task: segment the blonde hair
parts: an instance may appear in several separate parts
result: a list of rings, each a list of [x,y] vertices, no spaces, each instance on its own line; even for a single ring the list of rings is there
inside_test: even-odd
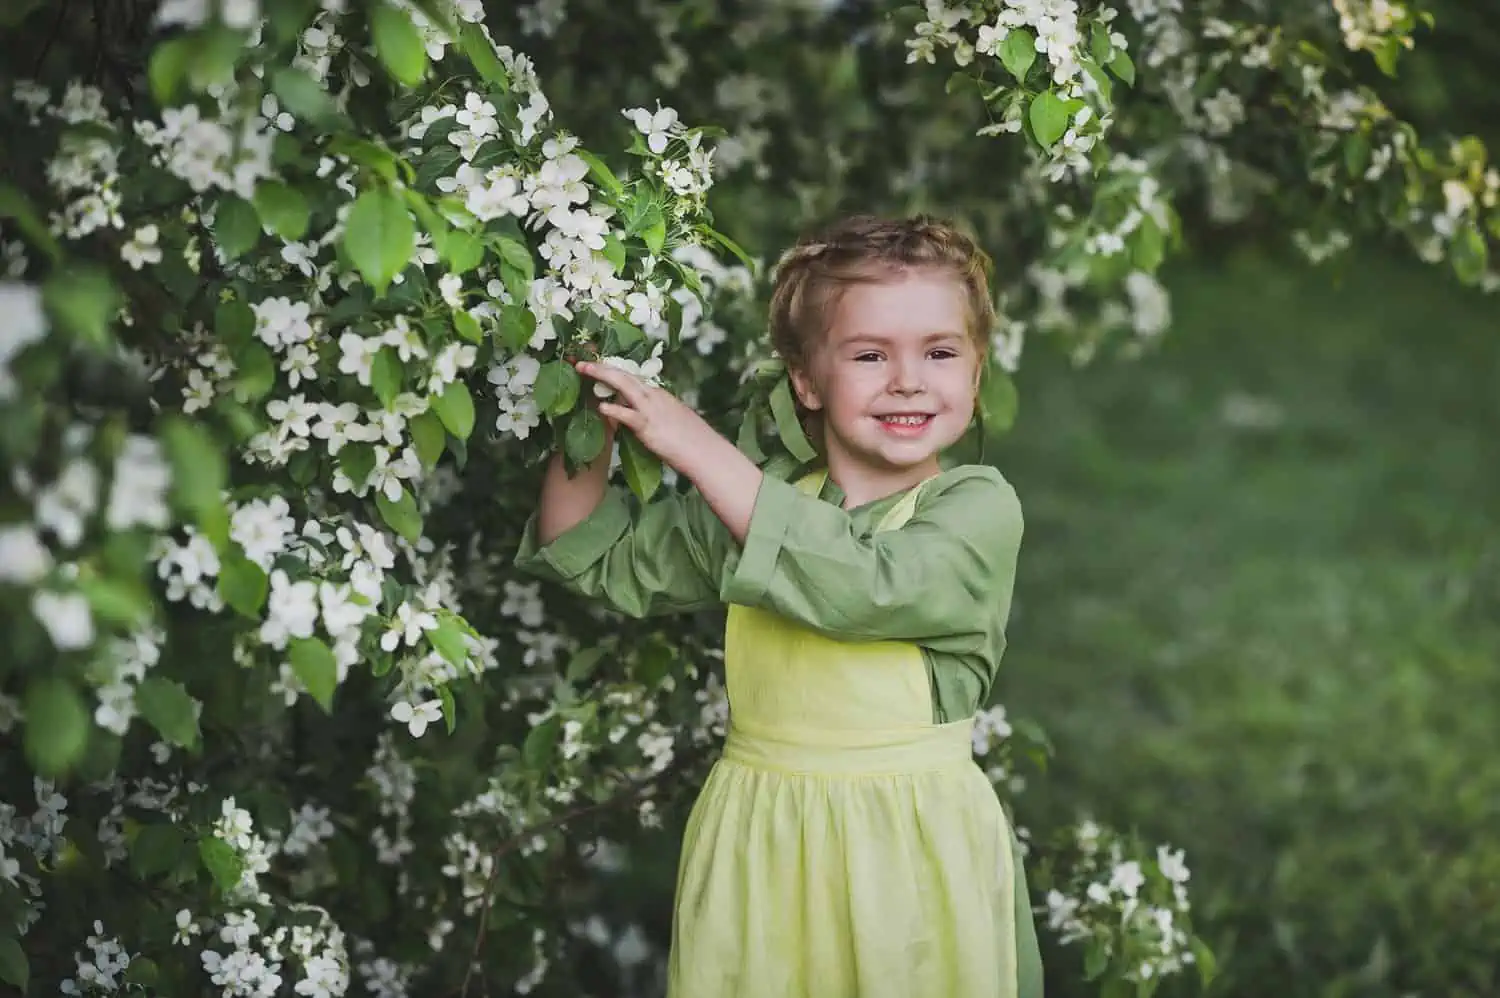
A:
[[[853,284],[876,282],[905,269],[935,269],[947,271],[964,286],[968,307],[968,333],[984,357],[996,319],[989,286],[992,262],[975,240],[952,225],[924,214],[896,220],[859,214],[841,219],[825,229],[806,235],[783,255],[776,266],[769,315],[770,343],[789,369],[805,370],[809,349],[825,334],[843,291]]]

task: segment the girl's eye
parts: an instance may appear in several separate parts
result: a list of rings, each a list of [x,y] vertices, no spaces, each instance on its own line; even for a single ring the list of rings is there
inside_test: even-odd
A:
[[[959,355],[956,351],[949,348],[937,348],[930,353],[936,359],[953,359]]]
[[[877,361],[881,358],[877,352],[867,351],[856,355],[854,359],[858,362],[868,362]]]

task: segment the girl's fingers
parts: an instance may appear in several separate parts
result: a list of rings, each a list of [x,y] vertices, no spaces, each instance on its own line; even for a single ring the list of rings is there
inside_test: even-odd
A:
[[[606,365],[581,362],[576,367],[581,373],[614,389],[631,405],[639,406],[644,398],[644,385],[628,372]]]
[[[629,407],[609,402],[600,402],[597,407],[600,415],[609,420],[633,430],[638,429],[643,422],[641,415],[638,411]]]

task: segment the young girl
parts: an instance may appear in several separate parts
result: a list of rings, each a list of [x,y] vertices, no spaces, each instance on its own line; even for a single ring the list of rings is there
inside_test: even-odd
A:
[[[539,512],[527,526],[519,564],[633,616],[728,605],[725,659],[731,716],[727,740],[688,821],[679,871],[669,970],[669,998],[1032,998],[1041,994],[1041,969],[1024,881],[1008,818],[971,753],[971,728],[1003,653],[1023,518],[1015,492],[1000,474],[986,465],[942,469],[938,459],[970,426],[993,313],[983,252],[955,229],[924,217],[892,221],[856,216],[796,245],[777,268],[770,329],[821,453],[813,467],[758,466],[673,395],[608,366],[581,362],[579,371],[615,390],[599,408],[611,428],[622,425],[694,486],[686,495],[657,499],[632,514],[623,490],[608,488],[606,457],[570,478],[558,458],[546,473]]]

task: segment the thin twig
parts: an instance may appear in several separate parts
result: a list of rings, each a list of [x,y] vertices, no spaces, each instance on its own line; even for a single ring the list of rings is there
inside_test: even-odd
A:
[[[70,3],[66,0],[59,0],[57,7],[57,16],[53,24],[52,29],[48,36],[39,53],[31,75],[35,77],[39,76],[49,52],[60,31]]]
[[[501,858],[518,849],[534,836],[562,826],[594,813],[603,812],[635,799],[664,781],[669,774],[675,774],[678,767],[671,765],[657,773],[627,783],[621,791],[609,797],[572,808],[530,826],[499,844],[491,853],[494,864],[487,879],[482,899],[482,909],[466,973],[458,994],[462,998],[467,998],[472,980],[487,933],[489,914],[493,906],[492,898]]]

